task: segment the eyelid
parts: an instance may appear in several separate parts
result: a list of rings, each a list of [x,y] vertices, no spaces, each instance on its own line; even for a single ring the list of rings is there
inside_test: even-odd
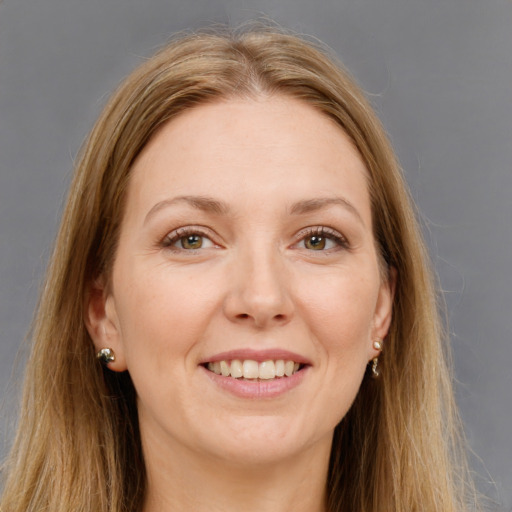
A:
[[[215,235],[210,229],[197,225],[192,225],[188,226],[182,226],[167,233],[160,244],[165,248],[177,252],[183,252],[192,253],[196,251],[200,251],[207,248],[193,249],[181,249],[173,245],[181,238],[190,235],[196,234],[209,240],[214,246],[219,247],[220,245],[215,239]],[[341,248],[350,249],[350,243],[344,235],[331,227],[318,225],[319,226],[311,226],[301,229],[295,236],[294,248],[308,236],[315,236],[324,237],[336,243]],[[326,249],[317,252],[330,252],[337,249]]]
[[[350,244],[347,238],[343,234],[336,230],[327,226],[323,226],[312,226],[304,228],[299,231],[296,236],[296,241],[293,246],[295,246],[309,236],[319,236],[327,238],[334,241],[336,243],[342,248],[346,249],[350,249]],[[328,250],[318,251],[319,252],[329,252],[331,249],[326,249]]]
[[[191,225],[189,226],[182,226],[173,230],[166,234],[161,243],[164,248],[177,252],[184,252],[191,253],[205,249],[207,248],[191,249],[181,249],[173,245],[181,238],[190,235],[198,235],[211,241],[214,246],[218,247],[219,245],[214,239],[214,233],[210,230],[204,227],[195,225]]]

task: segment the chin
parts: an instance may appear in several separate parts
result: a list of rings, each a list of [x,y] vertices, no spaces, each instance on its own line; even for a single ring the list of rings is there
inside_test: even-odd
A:
[[[211,437],[212,431],[209,432],[210,442],[210,449],[216,459],[242,466],[259,466],[278,463],[299,456],[318,443],[330,443],[332,438],[332,430],[325,432],[316,432],[305,426],[292,426],[286,418],[264,417],[240,418],[233,422],[229,428],[225,428],[214,437],[215,442],[211,444]]]

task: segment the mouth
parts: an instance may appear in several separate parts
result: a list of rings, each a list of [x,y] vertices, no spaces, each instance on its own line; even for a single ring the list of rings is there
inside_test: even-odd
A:
[[[288,378],[304,369],[308,365],[290,360],[281,359],[273,360],[269,359],[261,362],[250,359],[234,359],[232,360],[223,360],[212,362],[205,362],[202,366],[211,372],[221,376],[239,380],[260,381],[268,381]]]

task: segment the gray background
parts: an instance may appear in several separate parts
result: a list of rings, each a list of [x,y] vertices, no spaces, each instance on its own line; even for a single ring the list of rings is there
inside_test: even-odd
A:
[[[425,233],[445,294],[454,351],[458,398],[470,443],[476,455],[472,458],[481,489],[501,504],[500,510],[512,510],[512,368],[512,196],[512,0],[276,0],[272,1],[212,0],[5,0],[0,6],[0,398],[2,402],[0,426],[0,457],[6,453],[14,419],[20,371],[13,373],[14,360],[28,328],[76,152],[110,91],[144,56],[148,56],[175,31],[212,22],[237,22],[265,14],[288,27],[319,37],[335,50],[369,94],[394,143],[413,194],[421,209]]]

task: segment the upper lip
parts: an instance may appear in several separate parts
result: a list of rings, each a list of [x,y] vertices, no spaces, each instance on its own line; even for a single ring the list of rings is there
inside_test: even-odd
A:
[[[204,364],[212,362],[239,360],[253,360],[258,362],[262,362],[270,360],[291,360],[297,363],[307,365],[311,365],[311,361],[302,355],[283,349],[271,349],[257,350],[247,348],[243,349],[236,349],[223,352],[212,355],[201,360],[199,364]]]

